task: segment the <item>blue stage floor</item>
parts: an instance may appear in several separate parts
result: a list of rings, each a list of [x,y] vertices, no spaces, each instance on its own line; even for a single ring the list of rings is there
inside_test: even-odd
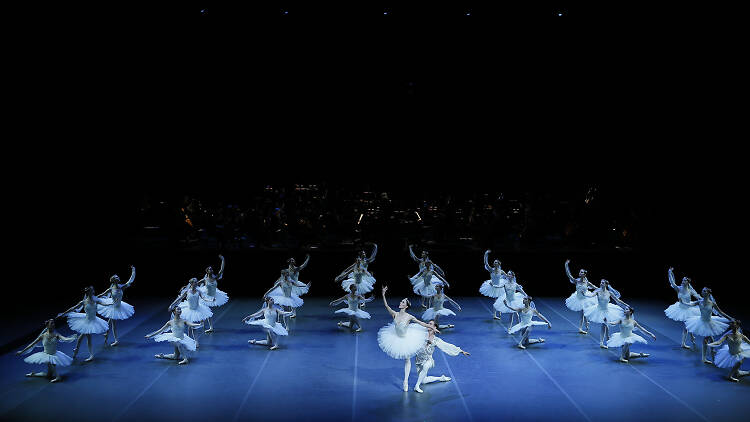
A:
[[[456,298],[464,309],[455,318],[444,318],[457,326],[443,331],[442,338],[470,352],[471,356],[450,357],[436,349],[433,376],[444,374],[453,378],[451,382],[424,385],[422,394],[412,391],[417,376],[413,365],[408,394],[401,390],[404,363],[390,358],[377,347],[377,330],[391,320],[379,300],[367,305],[374,319],[363,322],[364,330],[356,335],[336,326],[339,317],[324,299],[309,298],[290,324],[290,336],[282,339],[279,351],[246,344],[248,339],[265,337],[260,329],[240,323],[242,317],[259,309],[260,299],[233,299],[215,312],[215,333],[199,337],[201,347],[186,366],[153,358],[154,354],[172,352],[170,345],[143,339],[143,335],[160,327],[169,317],[166,301],[136,304],[136,316],[120,324],[120,346],[104,349],[101,336],[95,336],[96,358],[92,363],[79,362],[88,355],[84,340],[79,360],[73,366],[59,369],[65,380],[53,385],[42,378],[25,378],[24,373],[41,370],[41,365],[29,365],[11,352],[0,357],[0,420],[148,421],[230,420],[287,421],[291,420],[362,421],[572,421],[746,421],[750,405],[750,377],[736,384],[726,381],[727,370],[702,364],[699,352],[679,348],[681,326],[663,316],[667,303],[633,302],[637,319],[657,336],[657,341],[633,347],[633,351],[651,352],[652,357],[618,363],[619,349],[605,350],[598,348],[599,325],[592,324],[589,336],[576,333],[579,315],[565,308],[562,298],[535,298],[538,309],[552,321],[552,330],[536,326],[531,337],[545,337],[547,342],[521,350],[516,348],[517,339],[508,335],[504,326],[490,318],[490,298]],[[60,350],[71,355],[72,343],[60,343]],[[58,331],[67,335],[71,330],[61,324]],[[393,307],[400,298],[393,296],[390,302]]]

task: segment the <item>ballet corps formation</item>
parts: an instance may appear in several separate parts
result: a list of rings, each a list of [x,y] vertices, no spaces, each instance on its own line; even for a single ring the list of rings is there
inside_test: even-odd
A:
[[[408,298],[401,299],[396,309],[391,308],[386,298],[387,286],[381,288],[383,304],[394,321],[377,331],[378,346],[392,359],[404,360],[403,390],[407,391],[412,357],[414,357],[418,376],[414,390],[421,393],[423,384],[451,380],[445,376],[436,377],[426,375],[434,365],[433,354],[436,347],[450,356],[469,353],[437,336],[442,330],[454,328],[454,324],[441,324],[441,319],[457,315],[446,304],[460,311],[460,305],[446,295],[445,290],[450,287],[444,271],[430,259],[426,250],[418,257],[409,245],[409,254],[419,267],[419,271],[409,279],[425,310],[419,319],[407,312],[412,306]],[[17,354],[30,351],[41,342],[42,350],[23,359],[28,363],[47,365],[47,372],[30,373],[26,376],[47,377],[54,383],[61,379],[56,367],[72,365],[85,337],[89,354],[85,362],[93,361],[92,334],[102,334],[106,345],[111,331],[114,341],[108,346],[118,346],[117,322],[133,317],[134,307],[123,301],[123,292],[135,282],[135,268],[131,266],[130,279],[123,284],[117,275],[110,277],[110,286],[97,296],[92,286],[84,288],[84,299],[56,317],[67,317],[68,326],[77,334],[66,337],[55,331],[55,319],[49,319],[36,339]],[[664,311],[667,317],[683,324],[682,347],[688,348],[688,340],[695,346],[695,335],[703,337],[702,362],[730,369],[729,380],[736,381],[749,372],[739,370],[744,358],[750,356],[750,340],[742,332],[740,322],[722,312],[707,286],[698,294],[686,276],[678,286],[672,268],[668,270],[669,285],[676,291],[678,300]],[[565,301],[567,308],[581,315],[579,332],[587,335],[590,323],[600,324],[600,348],[621,347],[620,361],[646,357],[650,354],[630,351],[631,344],[648,342],[633,331],[638,330],[655,339],[654,335],[636,321],[634,309],[623,301],[619,292],[606,280],[602,279],[598,287],[588,281],[586,270],[580,269],[577,279],[570,273],[569,260],[565,262],[565,273],[576,289]],[[199,348],[197,332],[202,328],[207,335],[213,331],[213,309],[228,303],[228,295],[216,287],[224,272],[225,258],[220,255],[221,265],[217,274],[209,266],[201,280],[192,277],[169,306],[171,317],[163,326],[144,336],[157,342],[169,342],[173,347],[173,353],[157,354],[155,358],[175,360],[180,364],[188,364],[188,355]],[[484,266],[491,276],[479,289],[480,293],[494,299],[492,318],[502,320],[502,314],[510,314],[508,334],[521,333],[517,348],[526,349],[529,345],[544,343],[544,338],[529,338],[533,327],[545,325],[551,330],[551,324],[536,308],[532,299],[518,282],[513,271],[504,272],[498,260],[489,265],[489,250],[484,253]],[[301,297],[309,291],[311,284],[299,281],[299,274],[309,263],[309,254],[300,266],[291,258],[272,287],[264,295],[261,309],[243,318],[243,323],[261,328],[265,333],[265,339],[250,339],[248,343],[277,349],[279,336],[288,336],[287,318],[295,318],[297,309],[303,305]],[[373,291],[376,280],[368,269],[377,255],[377,244],[369,255],[360,250],[355,262],[334,278],[347,294],[331,302],[330,306],[345,305],[334,312],[346,318],[337,325],[356,332],[362,331],[362,321],[371,318],[364,305],[374,299]],[[72,358],[56,349],[57,341],[76,342]],[[619,326],[619,331],[610,335],[610,326]]]

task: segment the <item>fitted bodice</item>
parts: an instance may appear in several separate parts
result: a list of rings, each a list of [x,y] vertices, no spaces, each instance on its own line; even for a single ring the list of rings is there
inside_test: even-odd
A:
[[[627,337],[631,336],[635,325],[633,320],[631,319],[623,319],[620,323],[620,329],[621,337]]]
[[[606,310],[610,301],[610,294],[609,290],[605,289],[600,289],[597,293],[597,299],[599,308],[603,310]]]
[[[217,285],[217,281],[214,279],[208,278],[205,283],[207,295],[212,297],[216,296]]]
[[[176,321],[174,318],[170,320],[170,325],[171,331],[174,336],[178,338],[183,338],[185,326],[184,320],[180,319]]]
[[[283,280],[280,285],[282,291],[285,297],[291,297],[292,291],[292,286],[293,286],[292,282],[287,280]]]
[[[683,303],[690,302],[692,297],[690,289],[681,287],[678,290],[678,297],[679,301]]]
[[[116,286],[114,286],[110,291],[111,299],[112,297],[113,304],[118,305],[121,301],[123,297],[123,290]]]
[[[432,356],[436,345],[432,342],[427,342],[425,346],[418,351],[415,357],[415,362],[417,365],[421,365],[428,361],[432,359]]]
[[[702,299],[699,303],[699,308],[702,320],[706,321],[710,321],[713,313],[714,306],[713,302],[707,299]]]
[[[358,296],[351,297],[353,296],[349,295],[347,297],[347,301],[348,309],[355,311],[359,308],[360,300]]]
[[[93,299],[89,300],[84,300],[84,311],[88,320],[95,320],[98,309],[97,306],[97,302]]]
[[[57,338],[55,334],[47,332],[43,335],[42,339],[42,343],[44,352],[51,355],[55,355],[56,353]]]
[[[189,308],[189,309],[194,310],[198,309],[200,294],[196,291],[195,293],[188,291],[186,298]]]
[[[490,272],[491,282],[496,285],[499,285],[504,283],[504,275],[498,271],[494,270]]]
[[[580,296],[585,296],[585,294],[588,290],[588,286],[586,281],[582,279],[579,279],[581,280],[576,282],[576,293]]]
[[[730,334],[726,339],[730,355],[736,355],[742,352],[742,348],[741,348],[743,341],[742,337]]]
[[[405,337],[408,327],[410,323],[409,320],[397,321],[399,320],[394,320],[394,325],[396,333],[399,337]]]
[[[530,307],[528,309],[524,310],[522,310],[519,314],[520,320],[520,324],[521,324],[525,325],[530,323],[533,317],[534,313]]]
[[[278,317],[278,313],[276,309],[270,308],[265,308],[263,311],[264,318],[265,322],[266,323],[271,326],[275,326]]]
[[[444,293],[439,293],[433,297],[433,304],[432,306],[435,311],[443,309],[443,305],[445,300],[445,296]]]
[[[506,297],[509,303],[510,303],[515,299],[515,295],[517,284],[515,281],[509,281],[505,283],[504,287],[506,295]]]

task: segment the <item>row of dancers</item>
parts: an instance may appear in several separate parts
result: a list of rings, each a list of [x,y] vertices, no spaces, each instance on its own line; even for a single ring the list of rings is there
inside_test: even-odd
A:
[[[438,381],[449,381],[448,377],[427,377],[433,351],[437,347],[449,354],[467,353],[437,337],[442,329],[453,328],[454,324],[440,324],[440,317],[455,316],[455,312],[445,307],[447,303],[460,312],[460,305],[444,293],[450,285],[442,268],[432,262],[426,250],[418,257],[410,244],[409,255],[420,266],[417,274],[409,278],[414,293],[420,296],[424,310],[421,320],[405,312],[412,306],[407,297],[401,301],[397,312],[390,308],[385,297],[387,286],[382,289],[384,305],[395,321],[378,331],[378,343],[383,351],[394,359],[406,359],[404,385],[407,390],[410,359],[415,356],[419,375],[415,391],[420,391],[421,384]],[[54,319],[48,320],[42,333],[18,354],[26,352],[41,342],[44,350],[24,359],[29,363],[47,364],[49,371],[27,374],[27,376],[47,376],[54,382],[61,380],[55,366],[67,366],[76,358],[83,338],[87,339],[89,354],[86,363],[94,359],[91,334],[105,334],[105,345],[111,331],[115,340],[110,346],[118,346],[116,323],[133,316],[134,308],[122,300],[124,290],[132,285],[135,278],[135,268],[131,266],[131,278],[123,284],[116,275],[111,277],[109,289],[97,296],[92,286],[85,288],[83,300],[58,316],[67,316],[69,326],[78,336],[67,337],[56,333]],[[750,355],[749,339],[742,334],[740,323],[720,310],[708,287],[697,294],[686,276],[678,287],[671,267],[668,272],[669,285],[678,293],[678,301],[665,310],[667,317],[684,323],[682,347],[689,348],[685,343],[688,338],[695,344],[694,335],[703,336],[702,361],[724,368],[731,368],[729,379],[735,381],[749,372],[740,370],[742,359]],[[619,292],[604,278],[598,287],[588,281],[586,270],[580,270],[577,277],[572,277],[568,259],[565,263],[565,273],[576,290],[564,301],[568,308],[581,314],[579,333],[587,334],[590,322],[601,324],[600,348],[621,347],[621,362],[650,355],[630,352],[633,343],[648,343],[633,331],[639,330],[655,339],[653,335],[634,319],[634,309],[622,300]],[[156,358],[176,360],[180,364],[188,364],[188,354],[199,349],[197,329],[204,328],[206,334],[213,332],[212,309],[228,303],[228,295],[217,288],[217,281],[223,278],[225,259],[220,254],[221,266],[217,275],[210,266],[202,279],[192,278],[168,307],[173,316],[159,329],[145,336],[159,342],[170,342],[175,353],[157,354]],[[522,333],[517,347],[524,349],[531,344],[544,343],[544,338],[530,338],[532,326],[552,325],[536,308],[532,299],[518,282],[513,271],[504,271],[499,260],[489,261],[490,250],[484,252],[484,266],[491,278],[481,284],[479,292],[494,299],[492,317],[499,320],[504,313],[510,313],[509,334]],[[299,274],[311,260],[309,254],[298,267],[293,257],[270,289],[263,295],[264,303],[260,310],[243,318],[244,323],[260,327],[266,332],[266,339],[250,339],[248,343],[278,349],[278,337],[288,335],[287,318],[296,318],[297,309],[305,303],[300,296],[309,292],[311,284],[299,281]],[[338,322],[338,326],[357,332],[362,330],[362,320],[372,318],[364,307],[375,298],[371,294],[376,281],[368,266],[375,261],[378,248],[374,243],[370,255],[361,249],[353,263],[334,279],[347,294],[331,302],[330,306],[347,305],[334,313],[346,315],[348,320]],[[55,349],[58,341],[77,341],[72,358]],[[609,325],[621,327],[619,333],[609,334]],[[717,354],[714,349],[726,342]],[[97,317],[97,313],[108,320]]]

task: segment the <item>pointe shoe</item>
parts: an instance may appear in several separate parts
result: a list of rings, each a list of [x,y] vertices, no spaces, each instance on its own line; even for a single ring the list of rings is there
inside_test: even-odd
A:
[[[526,349],[526,347],[524,345],[520,344],[518,344],[517,347],[521,349]]]
[[[84,362],[90,362],[95,358],[93,357],[95,356],[91,355],[86,359],[85,358]]]
[[[290,318],[296,318],[296,314],[292,314],[294,315],[290,315]]]
[[[213,328],[210,328],[206,330],[205,329],[204,333],[212,333],[214,331]]]
[[[419,393],[423,393],[423,390],[420,389],[419,386],[415,386],[414,391],[418,392]]]
[[[608,346],[604,344],[600,343],[600,348],[607,349],[608,349]]]
[[[642,357],[648,357],[651,355],[648,353],[639,353],[639,356]]]
[[[338,322],[337,324],[339,327],[343,326],[342,322]]]
[[[119,344],[119,340],[115,340],[114,342],[109,345],[113,347],[118,345]]]
[[[57,376],[59,377],[53,378],[55,379],[50,380],[50,383],[55,383],[61,381],[61,377]]]
[[[269,350],[275,350],[279,348],[279,346],[278,345],[274,345],[272,346],[271,346]]]
[[[544,343],[545,341],[545,339],[543,338],[539,338],[538,341],[538,343]]]
[[[356,329],[355,332],[361,332],[362,330],[362,328],[360,327]]]
[[[622,358],[623,357],[619,358],[619,361],[624,363],[628,363],[629,362],[628,359]]]
[[[713,362],[709,360],[705,359],[703,359],[702,362],[706,364],[713,364]]]
[[[682,344],[681,346],[682,348],[690,350],[691,348],[692,347],[685,345],[687,344]]]
[[[29,377],[33,377],[34,375],[34,373],[28,373],[24,376]]]
[[[731,381],[735,382],[739,382],[739,379],[734,377],[729,376],[728,379]]]
[[[188,363],[188,359],[186,358],[185,358],[177,363],[180,365],[183,365]]]
[[[582,334],[588,334],[588,332],[583,330],[584,329],[579,329],[579,333]]]
[[[408,392],[408,385],[407,381],[404,381],[403,386],[403,390],[404,392]]]
[[[449,323],[448,328],[454,328],[455,327],[454,324],[450,324]]]
[[[164,359],[164,355],[162,354],[158,354],[154,355],[156,357],[154,358]]]
[[[256,342],[256,340],[252,339],[247,341],[249,342],[247,343],[251,344],[255,344]]]
[[[500,320],[501,320],[501,318],[497,316],[493,316],[493,319]]]
[[[451,378],[444,375],[441,375],[440,380],[442,382],[452,381],[451,380]]]

